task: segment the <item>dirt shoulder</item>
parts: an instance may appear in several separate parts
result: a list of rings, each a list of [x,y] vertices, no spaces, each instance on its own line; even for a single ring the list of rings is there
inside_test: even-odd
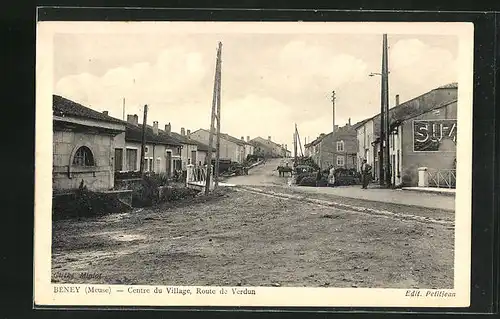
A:
[[[128,284],[259,286],[273,286],[415,288],[451,288],[453,284],[453,230],[440,225],[425,224],[355,213],[292,200],[281,199],[242,191],[237,191],[187,204],[136,210],[130,213],[83,220],[70,220],[54,222],[52,268],[53,282]],[[79,277],[81,273],[94,274],[83,279]]]

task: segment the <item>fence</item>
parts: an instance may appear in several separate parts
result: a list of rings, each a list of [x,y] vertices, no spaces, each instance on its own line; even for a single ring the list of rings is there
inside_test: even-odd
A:
[[[427,169],[428,181],[428,187],[447,188],[456,188],[456,169]]]

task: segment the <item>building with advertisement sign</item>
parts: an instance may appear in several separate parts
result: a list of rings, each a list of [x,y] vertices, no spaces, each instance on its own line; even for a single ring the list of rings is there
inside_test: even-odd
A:
[[[415,114],[409,114],[391,123],[390,148],[391,177],[393,186],[417,186],[419,183],[418,179],[419,169],[424,170],[429,184],[425,186],[455,188],[456,168],[457,119],[457,100],[443,103],[428,111]]]
[[[418,167],[414,172],[410,173],[414,165],[411,163],[426,156],[430,162],[447,147],[453,150],[444,153],[454,153],[454,148],[445,137],[450,134],[456,137],[456,105],[458,90],[458,83],[451,83],[439,87],[405,102],[399,103],[399,94],[395,99],[395,105],[389,109],[389,122],[391,127],[390,146],[390,171],[393,186],[417,186]],[[357,130],[358,148],[358,167],[364,158],[372,166],[373,177],[375,181],[379,178],[380,126],[380,113],[372,117],[359,122],[353,126]],[[442,165],[436,164],[428,165],[429,172],[439,169]],[[429,125],[425,120],[445,120],[442,125],[435,121]],[[414,144],[414,131],[416,136],[415,149]],[[416,131],[412,126],[416,124]],[[415,157],[414,153],[421,154]],[[452,171],[445,173],[451,175]],[[442,135],[441,140],[437,138]],[[408,161],[404,160],[409,156]]]

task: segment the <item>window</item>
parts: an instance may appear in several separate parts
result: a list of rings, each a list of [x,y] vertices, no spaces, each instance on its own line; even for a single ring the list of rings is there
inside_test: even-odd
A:
[[[116,148],[115,151],[115,171],[122,171],[123,169],[123,149],[119,148]]]
[[[153,158],[145,158],[144,170],[147,171],[153,171]]]
[[[126,162],[127,168],[126,166],[127,171],[136,171],[137,169],[137,156],[138,150],[136,149],[126,149]]]
[[[74,156],[72,164],[78,166],[95,166],[94,159],[91,151],[88,147],[84,146],[81,146],[77,151]]]
[[[344,150],[344,141],[337,141],[337,151],[339,152],[343,152]]]
[[[149,150],[148,146],[144,146],[144,152],[147,153],[149,152]]]
[[[336,161],[337,159],[337,166],[342,167],[344,166],[345,162],[344,156],[337,156]]]
[[[156,167],[158,171],[161,167],[161,158],[157,158],[156,161],[155,167]]]

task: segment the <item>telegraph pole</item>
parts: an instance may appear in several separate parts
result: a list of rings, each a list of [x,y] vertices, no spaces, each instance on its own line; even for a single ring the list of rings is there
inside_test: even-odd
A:
[[[122,116],[124,117],[122,118],[124,122],[125,120],[125,98],[123,98],[123,105],[122,107],[123,114]]]
[[[332,164],[334,167],[335,161],[336,150],[335,139],[335,101],[336,97],[335,95],[335,91],[332,91],[331,102],[332,100],[332,142],[334,145],[333,144]]]
[[[217,93],[216,118],[217,122],[216,133],[216,156],[214,168],[214,178],[215,188],[217,188],[219,184],[219,170],[220,148],[220,123],[221,117],[220,113],[221,103],[221,63],[222,43],[219,42],[218,66],[217,89]]]
[[[385,168],[385,174],[384,178],[386,187],[389,187],[391,183],[390,178],[390,166],[389,143],[390,130],[389,127],[389,106],[388,71],[388,53],[387,34],[383,34],[383,53],[382,76],[382,82],[383,98],[382,103],[384,108],[385,118],[385,129],[384,142],[385,146],[384,150]]]
[[[145,144],[145,136],[147,121],[147,119],[148,105],[145,105],[144,108],[144,113],[142,127],[141,147],[140,166],[140,172],[142,176],[144,174],[144,170]]]
[[[212,168],[212,149],[214,142],[215,120],[219,122],[220,118],[218,114],[217,115],[217,110],[220,109],[220,102],[218,102],[218,98],[220,95],[218,92],[219,88],[219,84],[220,60],[221,54],[222,44],[223,43],[219,42],[217,53],[216,65],[215,74],[213,96],[212,106],[211,123],[209,137],[209,147],[207,157],[207,168],[206,179],[205,194],[209,194],[211,182]],[[219,154],[219,145],[216,145],[216,159],[215,161],[218,166],[218,161],[217,157]],[[220,124],[218,123],[216,128],[220,128]],[[216,143],[218,139],[219,141],[219,137],[216,137]],[[214,166],[214,173],[217,173]]]

